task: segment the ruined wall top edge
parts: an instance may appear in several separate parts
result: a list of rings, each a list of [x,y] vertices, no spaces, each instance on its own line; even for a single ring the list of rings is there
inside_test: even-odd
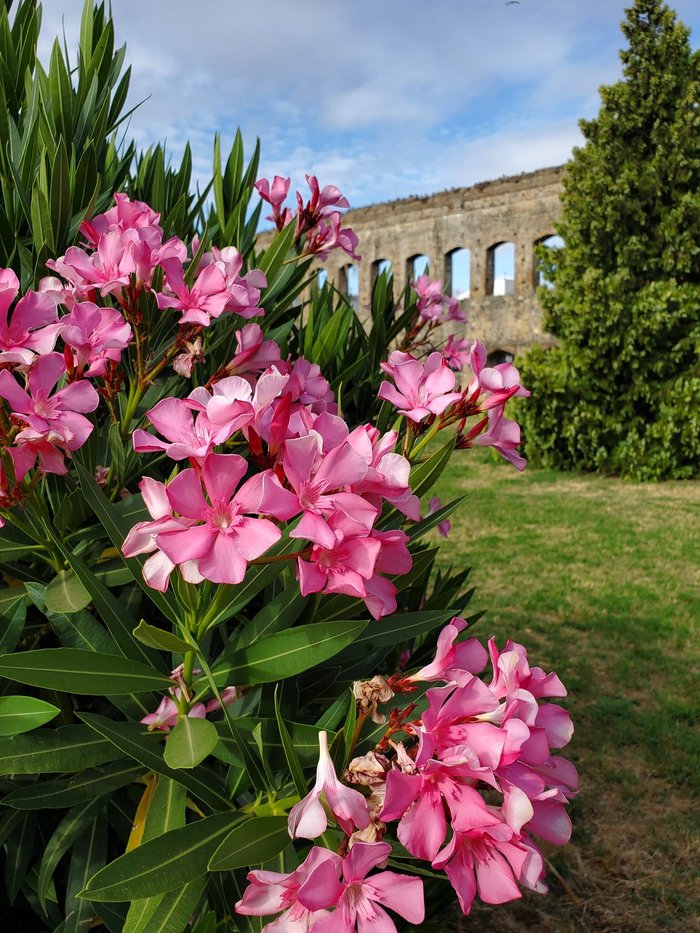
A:
[[[478,183],[474,185],[449,189],[441,192],[420,196],[416,196],[388,201],[348,210],[345,216],[355,222],[380,220],[406,213],[418,213],[423,209],[427,210],[444,205],[451,205],[533,189],[543,188],[551,185],[559,189],[566,166],[561,165],[518,174]]]

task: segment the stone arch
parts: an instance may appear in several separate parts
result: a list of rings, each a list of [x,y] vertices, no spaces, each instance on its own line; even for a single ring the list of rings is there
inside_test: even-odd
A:
[[[417,253],[410,256],[406,261],[406,278],[414,281],[420,276],[428,273],[430,261],[428,255],[421,253]]]
[[[489,352],[487,356],[487,366],[492,367],[504,363],[512,363],[515,354],[510,351],[499,348]]]
[[[359,309],[359,267],[355,264],[347,264],[340,269],[339,276],[339,284],[341,292],[347,297],[350,303],[357,312]]]
[[[537,247],[543,246],[554,248],[559,248],[565,244],[561,236],[555,233],[548,233],[536,239],[533,244],[533,287],[536,288],[542,285],[552,286],[545,278],[541,268],[541,261],[537,253]]]
[[[504,241],[495,242],[488,248],[487,253],[485,295],[502,296],[515,294],[516,249],[514,241]]]
[[[393,273],[393,265],[391,261],[385,258],[380,258],[373,261],[371,267],[371,284],[373,285],[379,275],[386,271],[386,272]]]
[[[451,297],[455,297],[461,300],[469,298],[471,293],[471,250],[466,247],[456,247],[446,253],[444,259],[444,289]]]

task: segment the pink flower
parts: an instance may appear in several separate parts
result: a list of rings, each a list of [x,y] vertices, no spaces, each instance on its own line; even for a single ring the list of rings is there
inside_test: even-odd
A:
[[[498,763],[503,763],[503,754],[508,738],[507,732],[491,722],[492,718],[502,719],[501,705],[491,691],[479,678],[473,676],[458,686],[451,685],[428,690],[426,694],[429,706],[422,716],[422,730],[431,737],[437,750],[469,744],[480,756],[499,755]],[[522,728],[517,737],[525,741],[529,734],[527,727]],[[519,745],[514,754],[516,758],[520,751]]]
[[[289,814],[289,834],[291,838],[315,839],[327,829],[327,816],[321,798],[321,794],[340,827],[349,835],[355,828],[362,829],[369,825],[369,814],[364,796],[359,792],[342,784],[338,779],[328,749],[327,732],[319,731],[319,745],[320,751],[315,783],[310,793],[292,808]]]
[[[148,726],[149,732],[156,730],[167,732],[176,725],[179,717],[178,707],[172,697],[163,697],[156,711],[143,717],[140,722]],[[206,711],[203,703],[195,703],[187,712],[188,718],[205,718]],[[180,691],[176,689],[173,693],[179,698]]]
[[[469,361],[469,341],[465,338],[455,340],[454,335],[450,335],[446,344],[440,351],[446,360],[448,365],[455,371],[460,371]]]
[[[388,363],[381,363],[382,369],[394,378],[395,386],[388,382],[381,383],[378,395],[398,408],[399,412],[415,423],[419,423],[431,414],[440,415],[453,403],[461,399],[461,393],[451,391],[455,383],[455,374],[446,364],[441,354],[437,352],[430,354],[424,366],[409,354],[399,351],[395,351],[390,355]]]
[[[61,473],[68,472],[62,456],[80,448],[93,430],[93,425],[82,413],[94,411],[99,403],[99,397],[93,386],[84,381],[75,382],[52,394],[52,390],[65,371],[65,362],[61,353],[49,353],[39,357],[29,373],[28,381],[29,395],[7,370],[0,372],[0,397],[6,398],[12,409],[12,417],[26,423],[27,427],[15,437],[15,446],[9,449],[15,466],[16,477],[20,482],[39,456],[40,467],[44,472]]]
[[[447,538],[451,529],[451,521],[446,518],[437,524],[438,531],[442,537]],[[432,497],[429,502],[429,515],[439,511],[442,507],[442,500],[438,497]]]
[[[235,907],[236,912],[243,915],[263,916],[283,911],[277,919],[264,927],[268,933],[308,933],[316,921],[325,916],[327,911],[320,909],[309,910],[301,901],[307,891],[313,891],[315,899],[334,906],[344,889],[339,880],[341,857],[325,848],[313,847],[302,864],[290,874],[261,870],[248,872],[249,885]]]
[[[431,280],[428,275],[421,275],[416,281],[410,283],[416,292],[417,298],[417,308],[420,320],[426,322],[437,323],[447,319],[462,322],[466,321],[466,316],[460,308],[458,300],[442,293],[442,282],[438,280]]]
[[[374,503],[373,496],[380,500],[375,503],[380,507],[382,498],[388,501],[414,521],[418,521],[420,517],[419,499],[410,491],[409,482],[411,464],[406,458],[394,452],[399,433],[391,431],[381,436],[378,430],[370,425],[364,425],[357,428],[348,435],[347,442],[365,459],[368,469],[363,479],[358,483],[353,484],[352,491],[368,497]]]
[[[161,216],[143,201],[131,201],[124,192],[114,194],[115,205],[102,214],[96,215],[89,221],[84,221],[81,225],[81,231],[92,247],[96,246],[100,238],[107,234],[113,226],[121,233],[129,229],[141,229],[145,227],[157,228]]]
[[[156,545],[177,566],[192,560],[197,562],[198,571],[204,578],[216,583],[238,584],[244,579],[248,561],[260,556],[281,538],[279,527],[267,519],[251,518],[251,514],[270,514],[276,517],[288,517],[293,496],[282,487],[272,474],[259,474],[246,481],[234,496],[234,492],[247,470],[247,462],[237,455],[210,454],[202,468],[202,479],[208,498],[204,494],[199,476],[194,469],[187,469],[179,473],[165,488],[171,507],[184,518],[202,522],[181,530],[165,531],[156,533]]]
[[[174,398],[166,398],[157,403],[146,415],[149,421],[167,440],[163,440],[141,429],[135,430],[133,434],[134,450],[141,453],[164,450],[172,460],[181,460],[190,458],[202,463],[217,445],[225,442],[237,428],[239,418],[246,424],[250,416],[250,406],[242,403],[238,408],[231,407],[232,419],[212,422],[200,400],[202,391],[209,400],[211,395],[205,390],[194,390],[194,400]]]
[[[361,261],[361,256],[356,253],[359,245],[359,239],[351,228],[343,228],[340,212],[333,212],[327,216],[321,218],[311,231],[306,246],[306,253],[317,255],[321,259],[325,259],[336,248],[343,250],[349,257],[357,261]]]
[[[223,313],[229,299],[224,275],[216,265],[206,266],[198,275],[191,288],[185,284],[184,267],[179,258],[170,258],[162,261],[161,265],[165,273],[165,286],[168,291],[156,294],[157,304],[160,309],[172,308],[182,312],[178,324],[195,324],[205,327],[211,323],[212,318],[217,318]]]
[[[139,522],[130,530],[122,546],[122,552],[126,558],[139,555],[152,554],[145,562],[142,569],[144,579],[149,586],[162,592],[167,590],[170,576],[176,565],[158,548],[156,537],[159,532],[178,530],[190,527],[193,521],[175,517],[172,507],[168,498],[165,485],[148,477],[144,477],[139,485],[143,500],[153,521]],[[186,579],[190,582],[200,582],[203,578],[196,570],[196,563],[181,568]]]
[[[338,593],[364,599],[367,594],[366,584],[375,574],[375,565],[382,546],[379,540],[368,536],[366,525],[351,518],[346,513],[337,511],[331,516],[319,537],[326,543],[328,530],[333,534],[333,543],[330,547],[316,540],[315,528],[306,528],[305,537],[314,543],[309,562],[298,557],[297,570],[302,596],[315,592]],[[319,531],[322,523],[317,523]]]
[[[472,444],[476,446],[491,446],[507,460],[514,465],[517,470],[522,472],[526,468],[527,462],[517,449],[520,444],[520,426],[514,421],[504,417],[502,408],[495,408],[488,411],[488,427],[486,431],[473,439]]]
[[[56,260],[48,260],[46,265],[71,283],[79,295],[87,295],[94,289],[98,289],[102,295],[117,294],[130,282],[130,277],[136,270],[133,254],[133,244],[127,233],[123,233],[113,227],[98,240],[96,251],[89,254],[77,247],[69,247],[64,255]]]
[[[493,637],[488,641],[488,648],[493,670],[493,678],[489,688],[498,698],[507,698],[523,688],[535,697],[566,697],[567,690],[556,673],[547,674],[539,667],[530,668],[527,658],[527,652],[524,646],[509,640],[500,652]]]
[[[50,295],[32,291],[27,292],[16,304],[11,319],[8,324],[8,311],[19,290],[19,282],[14,272],[10,269],[0,269],[0,363],[12,363],[24,368],[29,367],[37,354],[47,354],[53,350],[58,334],[56,302]]]
[[[336,535],[323,520],[340,509],[349,514],[368,531],[372,526],[378,510],[358,495],[339,491],[344,487],[360,481],[367,471],[366,461],[348,444],[344,444],[323,455],[320,450],[319,438],[314,433],[308,436],[287,440],[283,464],[284,474],[297,495],[303,516],[291,536],[310,540],[327,548],[333,548],[336,543]]]
[[[236,354],[225,368],[228,375],[260,372],[281,361],[280,346],[272,340],[264,340],[262,328],[257,324],[252,323],[245,325],[235,333],[237,349]]]
[[[517,881],[531,889],[541,893],[547,890],[541,879],[544,873],[542,856],[530,841],[516,832],[487,808],[482,800],[479,818],[469,830],[455,832],[446,847],[432,862],[434,868],[444,868],[457,895],[464,915],[469,914],[476,893],[485,903],[498,904],[522,897]]]
[[[103,376],[107,370],[108,360],[119,362],[122,352],[132,339],[132,330],[119,311],[108,307],[99,307],[91,302],[74,304],[72,311],[61,319],[60,326],[61,336],[65,343],[74,350],[74,365],[81,372],[88,366],[85,374],[92,377]]]
[[[217,711],[221,708],[221,706],[227,707],[237,700],[240,695],[238,688],[234,686],[225,687],[221,692],[221,703],[217,697],[215,697],[207,702],[206,707],[207,714]]]
[[[529,397],[531,393],[519,384],[520,377],[517,368],[509,363],[498,364],[494,367],[486,367],[487,357],[484,345],[478,341],[474,341],[469,352],[469,361],[473,376],[466,393],[467,396],[476,398],[482,393],[487,393],[487,399],[481,401],[480,407],[483,411],[497,407],[502,407],[511,396],[523,397]]]
[[[291,178],[285,178],[275,175],[271,185],[267,179],[260,179],[255,182],[254,186],[261,198],[272,206],[273,212],[266,219],[274,221],[280,230],[291,221],[292,215],[289,209],[282,211],[282,206],[288,195],[291,182]]]
[[[349,208],[349,203],[336,186],[332,185],[326,185],[321,190],[316,176],[307,174],[305,177],[311,192],[311,197],[308,203],[308,208],[311,212],[326,215],[331,207]]]
[[[432,662],[408,678],[412,682],[436,681],[453,682],[463,686],[472,679],[472,675],[483,670],[487,660],[487,652],[476,637],[457,643],[456,639],[467,626],[467,621],[455,616],[441,631],[438,637],[435,656]]]
[[[295,400],[299,401],[302,405],[309,406],[313,412],[320,413],[330,410],[337,410],[334,404],[335,398],[327,380],[323,377],[319,365],[310,363],[302,357],[298,357],[290,369],[290,377],[288,388]]]
[[[221,271],[224,276],[225,285],[228,296],[224,311],[235,313],[246,319],[255,316],[262,316],[264,311],[259,305],[261,290],[267,286],[266,276],[260,270],[254,269],[243,276],[239,275],[243,262],[243,256],[233,247],[226,247],[220,250],[213,246],[211,252],[204,255],[198,270],[200,273],[205,268],[213,265]]]
[[[391,847],[387,842],[367,843],[357,841],[342,861],[343,888],[334,911],[313,924],[310,933],[369,933],[373,930],[383,933],[396,933],[396,926],[383,908],[388,907],[412,924],[421,924],[425,916],[423,885],[421,878],[401,874],[391,871],[382,871],[366,877],[370,871],[385,862],[391,852]],[[310,909],[315,909],[318,905],[328,906],[329,889],[314,885],[308,885],[299,894],[299,901]]]

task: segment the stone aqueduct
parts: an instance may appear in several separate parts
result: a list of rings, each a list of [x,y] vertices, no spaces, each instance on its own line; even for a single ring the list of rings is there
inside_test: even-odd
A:
[[[482,340],[493,357],[519,354],[535,343],[551,343],[551,339],[542,329],[542,313],[535,293],[540,277],[534,246],[554,234],[554,224],[560,216],[563,167],[553,167],[443,192],[430,196],[409,198],[347,211],[345,222],[357,233],[360,242],[359,287],[356,291],[360,309],[369,303],[373,281],[383,263],[390,262],[400,288],[406,276],[413,277],[415,257],[428,257],[431,277],[443,279],[446,292],[452,279],[452,262],[458,251],[469,250],[469,297],[460,302],[467,314],[468,324],[454,326],[455,333]],[[494,295],[494,267],[497,247],[514,243],[514,280],[508,294]],[[347,294],[351,271],[347,256],[336,250],[319,269],[325,268],[329,281]]]

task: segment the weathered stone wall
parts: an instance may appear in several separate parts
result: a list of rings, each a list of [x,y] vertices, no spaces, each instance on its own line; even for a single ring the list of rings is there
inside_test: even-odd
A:
[[[461,303],[468,316],[467,325],[456,325],[455,333],[482,340],[490,354],[498,350],[514,354],[521,353],[534,343],[550,343],[552,338],[542,331],[542,314],[535,291],[539,274],[534,249],[539,241],[554,233],[554,224],[560,217],[563,167],[554,167],[422,197],[414,197],[348,211],[343,221],[359,236],[359,300],[360,308],[368,305],[378,260],[387,260],[392,263],[396,288],[402,288],[407,275],[412,275],[411,262],[414,256],[425,255],[429,258],[431,278],[441,277],[447,292],[451,276],[450,252],[462,248],[470,249],[470,297]],[[513,295],[493,296],[493,248],[503,242],[515,243],[515,277]],[[350,260],[338,249],[323,264],[330,280],[340,289],[346,290],[346,268]]]

